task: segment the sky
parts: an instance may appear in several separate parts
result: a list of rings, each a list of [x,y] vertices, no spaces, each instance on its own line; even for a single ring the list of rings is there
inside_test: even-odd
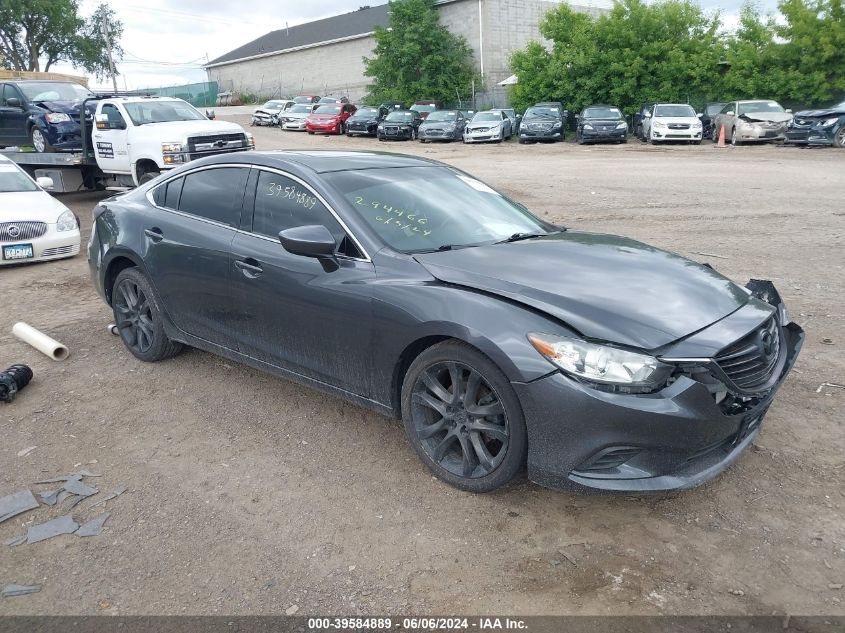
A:
[[[201,65],[270,31],[354,10],[365,4],[381,4],[383,0],[280,0],[276,2],[216,0],[107,0],[125,27],[121,41],[124,51],[123,60],[117,60],[118,89],[152,88],[207,80]],[[719,9],[725,17],[726,26],[733,26],[742,0],[699,0],[704,9]],[[81,15],[90,15],[102,0],[80,0]],[[81,75],[86,73],[63,63],[52,66],[51,71]],[[91,87],[111,87],[110,79],[98,80],[92,77],[89,83]],[[592,3],[597,6],[609,6],[611,0],[579,0],[578,4]],[[774,9],[775,0],[758,0],[764,10]]]

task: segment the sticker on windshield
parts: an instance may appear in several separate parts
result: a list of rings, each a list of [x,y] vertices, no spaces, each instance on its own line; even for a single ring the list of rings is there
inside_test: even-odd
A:
[[[551,109],[550,107],[550,111],[554,112],[558,112],[560,110],[556,107],[552,107]]]
[[[492,195],[500,196],[500,194],[482,182],[469,177],[462,174],[456,174],[458,178],[470,186],[477,191],[484,193],[494,194]]]

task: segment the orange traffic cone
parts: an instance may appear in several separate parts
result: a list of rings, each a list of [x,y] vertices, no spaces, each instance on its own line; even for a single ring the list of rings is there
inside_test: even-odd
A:
[[[726,147],[725,140],[725,126],[721,124],[717,143],[716,147],[722,148]]]

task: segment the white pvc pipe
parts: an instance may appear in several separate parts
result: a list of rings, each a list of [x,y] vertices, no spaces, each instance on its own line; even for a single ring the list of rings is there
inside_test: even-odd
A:
[[[18,338],[54,360],[65,360],[69,355],[69,351],[67,347],[27,324],[22,322],[18,322],[13,327],[12,333]]]

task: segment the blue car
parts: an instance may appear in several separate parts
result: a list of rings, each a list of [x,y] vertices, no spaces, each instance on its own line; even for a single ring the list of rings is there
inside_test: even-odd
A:
[[[0,148],[14,146],[31,146],[38,152],[72,151],[81,149],[80,113],[84,100],[95,96],[86,87],[70,81],[32,80],[10,81],[0,81]],[[92,117],[97,103],[89,102],[86,107],[86,116]]]

